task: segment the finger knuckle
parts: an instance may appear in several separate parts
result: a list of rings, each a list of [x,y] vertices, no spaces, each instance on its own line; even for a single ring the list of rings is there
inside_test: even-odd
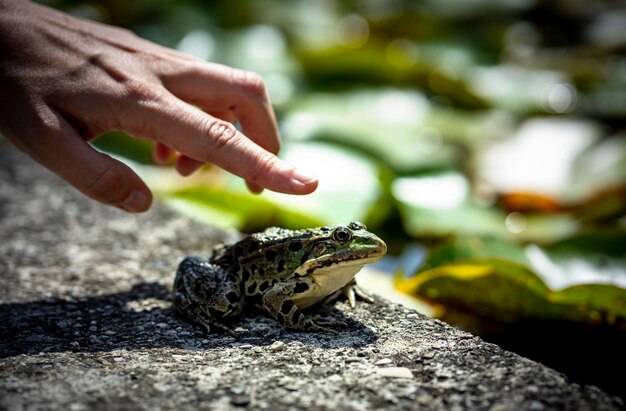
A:
[[[278,160],[275,156],[268,154],[259,154],[258,158],[250,164],[251,170],[249,180],[255,183],[259,184],[267,179],[267,176],[271,174],[272,170],[276,168]]]
[[[234,141],[237,135],[237,131],[234,125],[226,121],[218,119],[205,120],[205,124],[203,127],[211,138],[209,140],[209,150],[212,152],[217,152],[231,145]]]
[[[86,188],[86,194],[100,201],[112,204],[120,202],[129,194],[123,189],[124,185],[124,171],[118,166],[111,166],[100,171]]]
[[[126,28],[118,27],[116,25],[116,30],[117,30],[120,36],[124,36],[126,39],[131,40],[136,40],[140,38],[140,37],[135,34],[132,30]]]
[[[163,91],[153,83],[143,80],[131,79],[126,82],[126,95],[134,101],[138,103],[148,104],[152,105],[161,102],[163,99]]]
[[[264,97],[266,93],[266,89],[264,81],[261,75],[257,73],[250,71],[245,70],[233,69],[232,73],[233,81],[236,84],[247,94],[260,98]]]

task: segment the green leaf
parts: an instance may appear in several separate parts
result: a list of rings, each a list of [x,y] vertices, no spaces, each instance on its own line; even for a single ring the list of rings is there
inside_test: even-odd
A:
[[[152,143],[151,141],[134,138],[123,132],[108,132],[101,136],[92,143],[95,147],[99,149],[115,155],[124,157],[140,164],[154,164],[152,157]]]
[[[303,213],[281,207],[261,197],[248,194],[237,193],[221,187],[199,186],[168,192],[159,192],[159,196],[163,198],[166,204],[184,214],[196,219],[225,228],[234,228],[246,232],[254,232],[270,226],[290,227],[295,229],[323,225],[322,221]]]

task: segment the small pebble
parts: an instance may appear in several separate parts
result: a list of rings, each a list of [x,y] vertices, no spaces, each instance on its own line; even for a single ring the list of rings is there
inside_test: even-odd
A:
[[[286,345],[284,342],[280,341],[276,341],[270,345],[269,348],[270,351],[275,352],[281,351],[285,349]]]
[[[231,399],[231,404],[235,405],[236,406],[247,406],[250,402],[250,398],[249,396],[244,394],[245,395],[234,395]]]
[[[375,363],[375,365],[387,365],[392,363],[392,360],[388,358],[383,358]]]
[[[378,375],[385,377],[396,378],[407,378],[412,379],[413,375],[409,368],[403,367],[386,367],[384,368],[378,368],[377,371]]]

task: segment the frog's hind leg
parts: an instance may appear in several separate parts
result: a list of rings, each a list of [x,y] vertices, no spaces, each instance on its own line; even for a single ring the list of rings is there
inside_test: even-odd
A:
[[[210,263],[205,259],[198,257],[187,257],[179,266],[174,284],[174,304],[177,310],[193,322],[202,326],[208,333],[212,328],[216,328],[235,336],[233,331],[218,320],[238,315],[243,311],[244,301],[240,284],[236,276],[219,266]]]
[[[206,333],[210,333],[212,328],[217,328],[230,333],[233,333],[229,328],[218,322],[209,314],[202,310],[200,306],[184,296],[180,293],[176,293],[174,303],[178,312],[193,323],[202,326]]]

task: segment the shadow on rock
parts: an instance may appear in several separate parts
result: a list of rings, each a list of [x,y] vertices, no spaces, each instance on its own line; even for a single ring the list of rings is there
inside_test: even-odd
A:
[[[42,352],[89,352],[166,347],[196,350],[240,344],[259,345],[268,345],[277,340],[287,341],[300,341],[306,344],[329,348],[350,346],[355,347],[371,344],[377,338],[372,330],[355,320],[347,317],[339,310],[329,307],[321,308],[318,312],[349,325],[336,334],[326,333],[310,333],[287,331],[275,320],[259,313],[247,313],[229,324],[240,336],[239,340],[225,334],[217,333],[206,334],[180,317],[171,306],[170,293],[165,286],[157,283],[141,283],[126,292],[90,297],[81,297],[66,299],[49,299],[33,302],[0,304],[0,359],[21,354],[34,354]]]

